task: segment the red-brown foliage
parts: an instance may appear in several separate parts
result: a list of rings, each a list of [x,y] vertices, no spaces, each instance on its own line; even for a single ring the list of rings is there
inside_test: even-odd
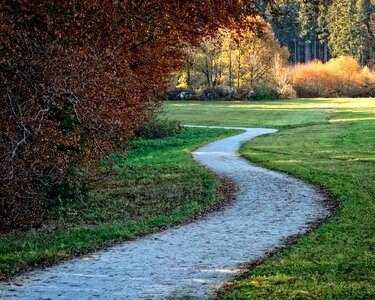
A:
[[[218,28],[235,26],[243,16],[255,13],[252,5],[245,6],[242,1],[208,1],[200,0],[178,1],[149,0],[143,1],[87,0],[77,1],[63,0],[59,1],[45,0],[2,1],[0,5],[0,85],[2,99],[0,106],[1,200],[0,225],[9,226],[14,218],[25,217],[27,210],[31,220],[46,204],[46,198],[56,186],[71,182],[78,183],[89,175],[94,178],[101,173],[97,165],[98,157],[102,157],[125,144],[150,110],[157,105],[160,93],[165,87],[169,74],[183,63],[182,45],[199,43],[204,36],[214,33]]]
[[[319,61],[313,61],[307,64],[298,65],[292,69],[292,83],[297,92],[299,97],[364,97],[375,96],[375,73],[371,72],[367,67],[362,68],[354,58],[346,56],[345,56],[332,59],[325,64]]]

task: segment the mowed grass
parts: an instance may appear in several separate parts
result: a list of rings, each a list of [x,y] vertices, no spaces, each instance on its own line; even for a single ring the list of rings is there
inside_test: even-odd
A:
[[[199,101],[170,101],[166,102],[165,109],[166,116],[181,121],[182,124],[207,125],[232,126],[257,127],[263,127],[286,128],[312,125],[327,122],[332,118],[331,112],[338,110],[349,113],[353,110],[357,111],[361,114],[361,118],[373,118],[374,99],[363,99],[341,98],[327,99],[319,98],[317,99],[306,99],[263,101],[244,101],[240,102],[228,101],[209,101],[205,102]]]
[[[0,277],[39,265],[46,264],[97,249],[104,245],[108,245],[186,221],[213,207],[225,199],[220,190],[220,180],[193,161],[191,157],[192,150],[211,141],[236,133],[238,131],[190,128],[175,136],[157,140],[139,140],[132,143],[129,157],[125,159],[123,155],[117,155],[118,164],[116,174],[93,186],[88,199],[83,201],[64,205],[51,211],[42,222],[42,226],[27,231],[10,233],[0,236]]]
[[[271,135],[259,137],[243,145],[240,151],[245,158],[258,164],[293,175],[318,185],[333,195],[337,202],[337,212],[328,222],[290,247],[280,252],[252,270],[236,283],[219,298],[226,299],[375,299],[375,99],[302,99],[291,101],[233,103],[224,102],[202,103],[200,108],[198,103],[168,103],[167,110],[171,116],[189,123],[203,124],[206,118],[212,125],[229,125],[279,128],[279,132]],[[192,113],[190,120],[187,112]]]
[[[180,121],[184,124],[205,125],[237,126],[258,127],[268,127],[293,126],[303,124],[319,123],[326,118],[325,108],[334,106],[331,102],[321,99],[318,106],[311,104],[307,104],[306,100],[280,101],[258,102],[230,102],[226,101],[220,102],[206,101],[208,102],[196,101],[170,101],[166,102],[165,109],[167,116]],[[308,110],[308,115],[305,111]]]

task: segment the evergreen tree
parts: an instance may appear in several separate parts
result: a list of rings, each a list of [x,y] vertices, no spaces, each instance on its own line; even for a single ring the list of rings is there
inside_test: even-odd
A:
[[[303,44],[300,34],[299,29],[298,20],[299,2],[294,0],[275,0],[273,1],[267,1],[267,4],[261,12],[266,20],[271,24],[275,33],[277,39],[282,46],[287,46],[291,54],[290,61],[296,63],[301,61],[302,56],[300,52],[300,48]]]
[[[369,49],[370,46],[368,24],[372,6],[370,0],[334,0],[328,10],[327,18],[329,34],[329,46],[334,56],[345,55],[351,55],[364,65],[368,57]]]
[[[329,46],[334,56],[345,55],[353,55],[353,46],[352,39],[354,31],[354,21],[353,23],[354,9],[353,0],[334,0],[328,10],[327,17],[329,36],[328,43],[329,41]]]
[[[306,62],[318,58],[325,63],[331,56],[336,57],[342,55],[349,55],[354,57],[362,66],[374,64],[375,57],[375,39],[372,33],[373,21],[375,18],[375,0],[316,0],[312,1],[304,0],[274,0],[270,1],[262,0],[258,0],[258,7],[266,20],[271,23],[276,36],[281,45],[288,46],[291,55],[290,62]]]
[[[318,8],[317,29],[317,35],[320,45],[320,53],[319,57],[322,62],[327,62],[329,57],[328,44],[329,33],[328,31],[327,16],[329,0],[324,0],[320,2]]]
[[[317,7],[315,2],[307,1],[300,1],[298,14],[299,28],[300,37],[303,39],[305,48],[305,62],[309,61],[317,58],[317,22],[318,16],[317,12]]]
[[[364,66],[366,62],[369,58],[370,46],[370,41],[369,26],[368,28],[370,18],[371,6],[371,0],[357,0],[356,7],[355,21],[356,23],[356,40],[355,38],[356,45],[355,45],[359,52],[359,60],[362,66]]]

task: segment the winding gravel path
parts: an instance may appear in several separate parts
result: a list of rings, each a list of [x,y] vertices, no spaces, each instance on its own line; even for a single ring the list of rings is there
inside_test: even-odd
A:
[[[147,236],[80,259],[74,259],[46,269],[32,272],[14,279],[9,283],[0,283],[0,298],[9,299],[175,299],[188,295],[195,299],[204,299],[214,295],[216,289],[239,274],[239,269],[248,263],[264,256],[275,248],[282,246],[286,238],[306,232],[310,225],[328,214],[323,205],[324,197],[317,190],[297,179],[252,165],[237,155],[240,144],[259,135],[271,133],[277,131],[270,129],[253,129],[239,128],[247,131],[238,135],[214,142],[199,149],[194,153],[194,159],[217,173],[231,178],[239,188],[235,201],[224,210],[213,213],[201,220],[189,224],[178,226],[160,233]]]

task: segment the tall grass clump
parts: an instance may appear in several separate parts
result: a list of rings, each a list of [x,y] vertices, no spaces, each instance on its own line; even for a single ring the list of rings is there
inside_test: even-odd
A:
[[[306,64],[300,64],[293,68],[292,73],[292,84],[296,91],[299,97],[323,97],[327,98],[332,97],[375,97],[375,73],[370,71],[368,67],[362,68],[356,60],[348,55],[332,59],[324,64],[320,61],[316,60]]]

